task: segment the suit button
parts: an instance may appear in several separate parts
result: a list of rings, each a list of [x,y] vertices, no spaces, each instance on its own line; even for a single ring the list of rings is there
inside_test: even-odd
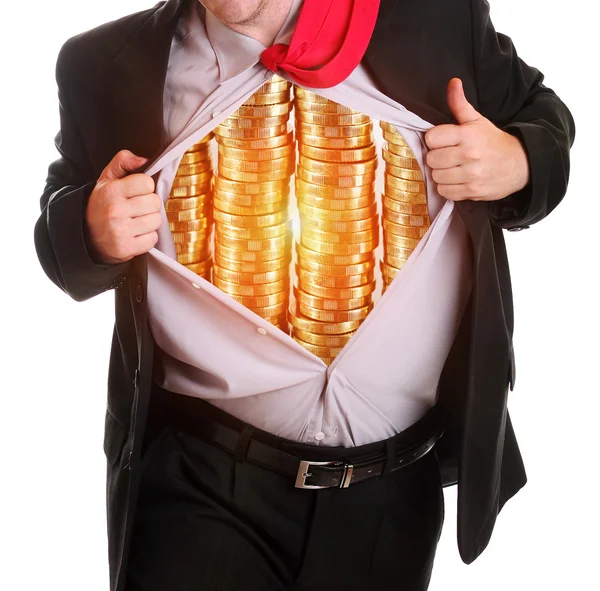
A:
[[[142,302],[143,298],[143,290],[141,284],[138,284],[136,288],[136,300],[138,303]]]

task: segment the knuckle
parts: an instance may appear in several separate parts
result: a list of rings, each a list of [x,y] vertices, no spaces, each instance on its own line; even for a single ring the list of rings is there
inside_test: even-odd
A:
[[[106,215],[108,219],[113,220],[118,219],[120,216],[120,208],[118,204],[113,202],[112,203],[108,203],[106,207]]]

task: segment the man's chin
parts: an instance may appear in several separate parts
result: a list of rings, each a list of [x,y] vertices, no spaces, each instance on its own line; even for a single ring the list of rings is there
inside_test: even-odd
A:
[[[227,25],[244,25],[250,23],[256,19],[262,8],[263,0],[199,0],[202,5],[216,18]]]

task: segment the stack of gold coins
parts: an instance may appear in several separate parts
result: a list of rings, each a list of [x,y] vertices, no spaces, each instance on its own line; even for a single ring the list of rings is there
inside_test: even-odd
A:
[[[329,365],[372,309],[375,286],[375,250],[379,242],[379,226],[375,189],[377,157],[373,140],[372,123],[369,117],[301,88],[295,88],[295,110],[299,157],[296,178],[296,195],[300,219],[300,240],[296,245],[296,266],[297,284],[294,288],[294,301],[289,311],[294,339]]]
[[[174,180],[169,197],[165,205],[166,214],[175,244],[178,262],[210,282],[211,275],[212,258],[210,254],[211,238],[213,224],[212,209],[212,200],[213,196],[212,185],[213,174],[208,142],[214,135],[210,133],[192,147],[183,155]]]
[[[384,179],[384,193],[382,197],[382,216],[384,259],[380,261],[383,283],[383,294],[430,226],[425,188],[419,165],[412,151],[400,133],[390,123],[380,122],[387,145],[383,149],[383,158],[386,163]]]
[[[241,107],[215,130],[218,147],[218,173],[215,179],[214,217],[215,221],[215,243],[213,275],[213,284],[274,325],[289,333],[286,311],[289,305],[289,282],[292,236],[292,223],[289,213],[290,178],[295,169],[295,146],[292,132],[288,131],[289,115],[292,109],[291,84],[277,76],[272,81],[264,85]]]

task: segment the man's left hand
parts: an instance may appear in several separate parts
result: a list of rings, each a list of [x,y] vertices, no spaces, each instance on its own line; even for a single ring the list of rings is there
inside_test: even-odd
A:
[[[495,126],[491,121],[479,113],[467,100],[464,94],[462,82],[459,78],[452,78],[448,84],[447,93],[447,104],[459,125],[445,124],[436,126],[425,133],[425,141],[430,150],[426,156],[427,163],[432,169],[432,178],[438,185],[438,191],[441,196],[454,201],[469,199],[477,201],[484,200],[492,201],[501,199],[523,188],[528,184],[530,173],[527,155],[519,139]]]

